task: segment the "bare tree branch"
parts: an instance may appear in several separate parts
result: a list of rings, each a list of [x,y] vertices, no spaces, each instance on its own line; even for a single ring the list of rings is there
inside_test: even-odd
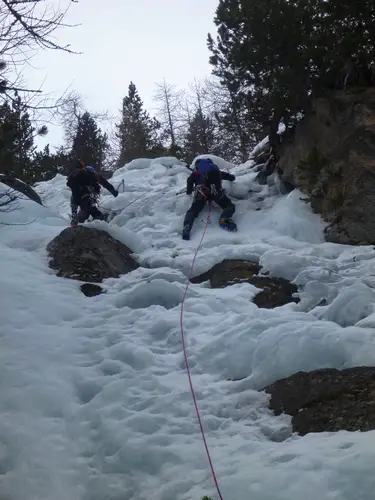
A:
[[[176,86],[169,84],[163,79],[163,83],[156,84],[156,90],[154,96],[154,100],[158,105],[158,118],[166,130],[167,133],[170,138],[172,148],[177,147],[177,142],[181,127],[181,112],[183,108],[182,104],[183,98],[183,94]]]
[[[56,117],[59,122],[64,128],[65,141],[68,147],[70,147],[76,134],[78,122],[81,116],[87,111],[82,97],[77,91],[70,91],[61,101],[59,107],[56,112]],[[91,117],[100,124],[105,123],[110,124],[114,121],[114,116],[110,116],[108,112],[90,112]]]
[[[68,44],[58,43],[54,36],[54,32],[61,28],[72,27],[77,25],[66,24],[65,20],[70,6],[73,0],[65,0],[65,5],[62,9],[59,4],[55,8],[49,0],[0,0],[0,75],[4,78],[0,78],[0,98],[5,100],[17,98],[19,93],[23,93],[22,100],[30,110],[38,110],[42,109],[51,111],[60,104],[59,100],[53,102],[50,97],[43,95],[42,89],[29,89],[25,83],[21,81],[22,71],[26,64],[30,65],[30,59],[36,54],[39,49],[46,50],[58,50],[70,53],[75,53]],[[34,100],[34,95],[41,96],[38,101]]]
[[[11,212],[17,209],[19,205],[15,206],[14,203],[18,200],[18,196],[14,193],[17,193],[12,189],[8,189],[8,190],[2,193],[0,193],[0,212],[5,213]]]
[[[68,11],[69,5],[63,10],[53,10],[51,6],[43,8],[44,0],[1,0],[0,9],[0,26],[2,26],[0,33],[0,53],[3,57],[10,54],[14,55],[17,54],[26,47],[30,49],[40,47],[44,49],[60,50],[72,53],[74,53],[69,44],[63,45],[56,43],[51,36],[56,29],[62,27],[72,27],[72,25],[65,24],[64,21]]]
[[[10,189],[0,194],[0,213],[10,213],[15,211],[20,208],[18,201],[21,198],[18,192],[16,195],[16,190]],[[24,223],[7,223],[0,220],[0,225],[7,226],[24,226],[29,225],[35,222],[36,218],[32,219],[34,220]]]

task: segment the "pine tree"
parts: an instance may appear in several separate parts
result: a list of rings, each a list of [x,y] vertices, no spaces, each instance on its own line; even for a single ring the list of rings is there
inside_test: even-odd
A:
[[[255,105],[259,99],[277,105],[277,97],[287,97],[289,89],[287,83],[293,77],[297,80],[304,72],[307,62],[301,42],[303,41],[303,29],[307,31],[306,37],[311,27],[310,19],[304,19],[306,14],[313,15],[314,7],[314,0],[290,2],[286,0],[222,0],[217,8],[215,22],[218,26],[218,39],[216,45],[209,35],[209,47],[213,54],[209,60],[215,66],[214,73],[224,80],[227,87],[233,96],[242,91],[248,96]]]
[[[40,181],[46,181],[54,178],[57,174],[68,175],[69,171],[69,166],[71,163],[71,155],[66,153],[61,149],[57,150],[56,153],[51,153],[49,144],[41,151],[35,152],[32,160],[33,166],[33,171],[35,178],[35,182]]]
[[[119,124],[116,124],[117,131],[116,135],[119,141],[119,149],[118,166],[121,167],[125,164],[134,159],[142,157],[148,157],[159,154],[163,148],[160,139],[160,124],[155,118],[151,118],[147,111],[143,108],[143,102],[138,93],[135,84],[131,82],[128,89],[128,94],[123,100],[121,114],[121,120]]]
[[[341,71],[349,57],[362,56],[370,62],[369,58],[375,47],[375,38],[373,26],[373,15],[375,0],[366,2],[313,0],[221,0],[216,12],[215,22],[218,27],[218,36],[216,42],[209,35],[208,46],[212,53],[210,60],[216,75],[243,109],[247,108],[259,126],[268,126],[272,146],[277,144],[277,128],[280,120],[292,125],[299,115],[307,110],[311,94],[320,92],[322,87],[327,84],[327,76],[333,73],[338,80],[342,79]]]
[[[73,140],[73,142],[71,154],[73,158],[79,158],[87,164],[91,165],[99,170],[103,169],[105,165],[106,152],[109,146],[107,134],[103,134],[96,122],[89,112],[86,112],[78,117],[78,122],[76,134]]]
[[[218,106],[215,116],[217,123],[217,140],[221,143],[221,148],[225,150],[230,158],[235,161],[244,162],[248,159],[250,152],[259,140],[263,137],[264,133],[261,132],[261,128],[252,114],[251,107],[246,105],[242,96],[229,93],[225,88],[226,99],[222,106]]]
[[[212,77],[206,80],[204,86],[205,106],[215,127],[215,143],[214,147],[216,154],[234,162],[243,162],[247,160],[250,152],[259,139],[264,136],[252,114],[251,107],[244,100],[242,96],[237,96],[222,84],[218,79]]]
[[[46,134],[46,128],[44,127],[38,131],[33,127],[28,113],[19,96],[11,102],[7,101],[0,106],[0,163],[1,173],[17,177],[26,182],[32,182],[34,179],[32,168],[32,156],[35,150],[34,145],[34,138],[38,133],[42,134]]]
[[[184,147],[184,151],[187,161],[191,162],[195,156],[202,154],[215,153],[215,126],[211,118],[202,114],[202,110],[197,110],[192,119],[190,120],[188,129],[185,135]]]

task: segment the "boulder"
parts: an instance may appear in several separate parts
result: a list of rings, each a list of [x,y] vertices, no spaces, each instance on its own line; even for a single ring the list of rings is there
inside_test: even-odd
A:
[[[268,386],[264,390],[271,395],[270,402],[270,408],[278,415],[285,413],[292,416],[293,431],[303,435],[312,432],[330,432],[343,430],[352,431],[367,431],[375,429],[375,367],[355,367],[340,371],[335,369],[322,369],[310,372],[299,372],[289,377],[278,381]]]
[[[326,230],[326,241],[345,244],[375,244],[375,238],[375,94],[375,87],[352,87],[347,91],[332,91],[323,97],[315,98],[312,102],[311,109],[297,125],[292,141],[286,141],[281,145],[279,167],[282,174],[282,179],[297,187],[308,196],[314,211],[321,214],[328,223]]]
[[[56,270],[58,276],[94,283],[98,283],[107,278],[115,278],[122,274],[125,274],[139,267],[137,263],[131,256],[132,252],[128,247],[112,237],[107,232],[97,229],[80,226],[76,228],[66,228],[48,244],[47,249],[50,259],[49,264],[52,269]]]
[[[103,293],[103,289],[99,285],[91,283],[85,283],[80,286],[80,289],[85,296],[90,297],[96,296],[99,295]]]
[[[224,260],[205,273],[191,279],[191,283],[201,283],[208,280],[211,288],[221,288],[229,286],[236,283],[245,282],[249,283],[260,289],[259,293],[255,297],[253,301],[258,307],[265,308],[273,308],[281,306],[291,302],[299,303],[299,299],[293,296],[298,292],[297,286],[282,278],[272,277],[265,275],[259,275],[261,268],[258,264],[250,261],[242,260]]]

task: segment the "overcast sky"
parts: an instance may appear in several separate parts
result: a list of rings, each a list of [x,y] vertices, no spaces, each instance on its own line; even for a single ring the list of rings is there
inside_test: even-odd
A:
[[[81,23],[78,27],[62,29],[57,35],[58,42],[71,44],[73,49],[83,54],[74,55],[58,52],[44,52],[31,61],[34,68],[29,68],[23,76],[30,86],[38,86],[44,81],[43,88],[57,96],[62,93],[69,87],[81,93],[89,110],[108,110],[115,114],[120,108],[122,98],[126,95],[128,86],[131,80],[135,83],[148,110],[152,111],[153,105],[154,83],[164,80],[185,88],[194,77],[203,78],[210,74],[211,68],[208,62],[209,54],[206,43],[207,33],[216,34],[213,18],[219,0],[79,0],[78,4],[73,3],[67,19],[71,23]],[[53,147],[61,141],[62,133],[55,127],[50,127],[50,133],[42,144],[50,143]]]

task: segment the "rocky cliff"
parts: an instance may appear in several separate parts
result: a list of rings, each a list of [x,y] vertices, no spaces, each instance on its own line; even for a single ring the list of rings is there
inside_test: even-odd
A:
[[[320,213],[328,223],[326,234],[327,241],[348,244],[375,244],[375,88],[351,88],[347,91],[337,91],[328,96],[315,99],[312,103],[312,108],[303,120],[297,125],[293,138],[286,141],[282,144],[279,165],[283,180],[289,182],[306,194],[314,210]]]

